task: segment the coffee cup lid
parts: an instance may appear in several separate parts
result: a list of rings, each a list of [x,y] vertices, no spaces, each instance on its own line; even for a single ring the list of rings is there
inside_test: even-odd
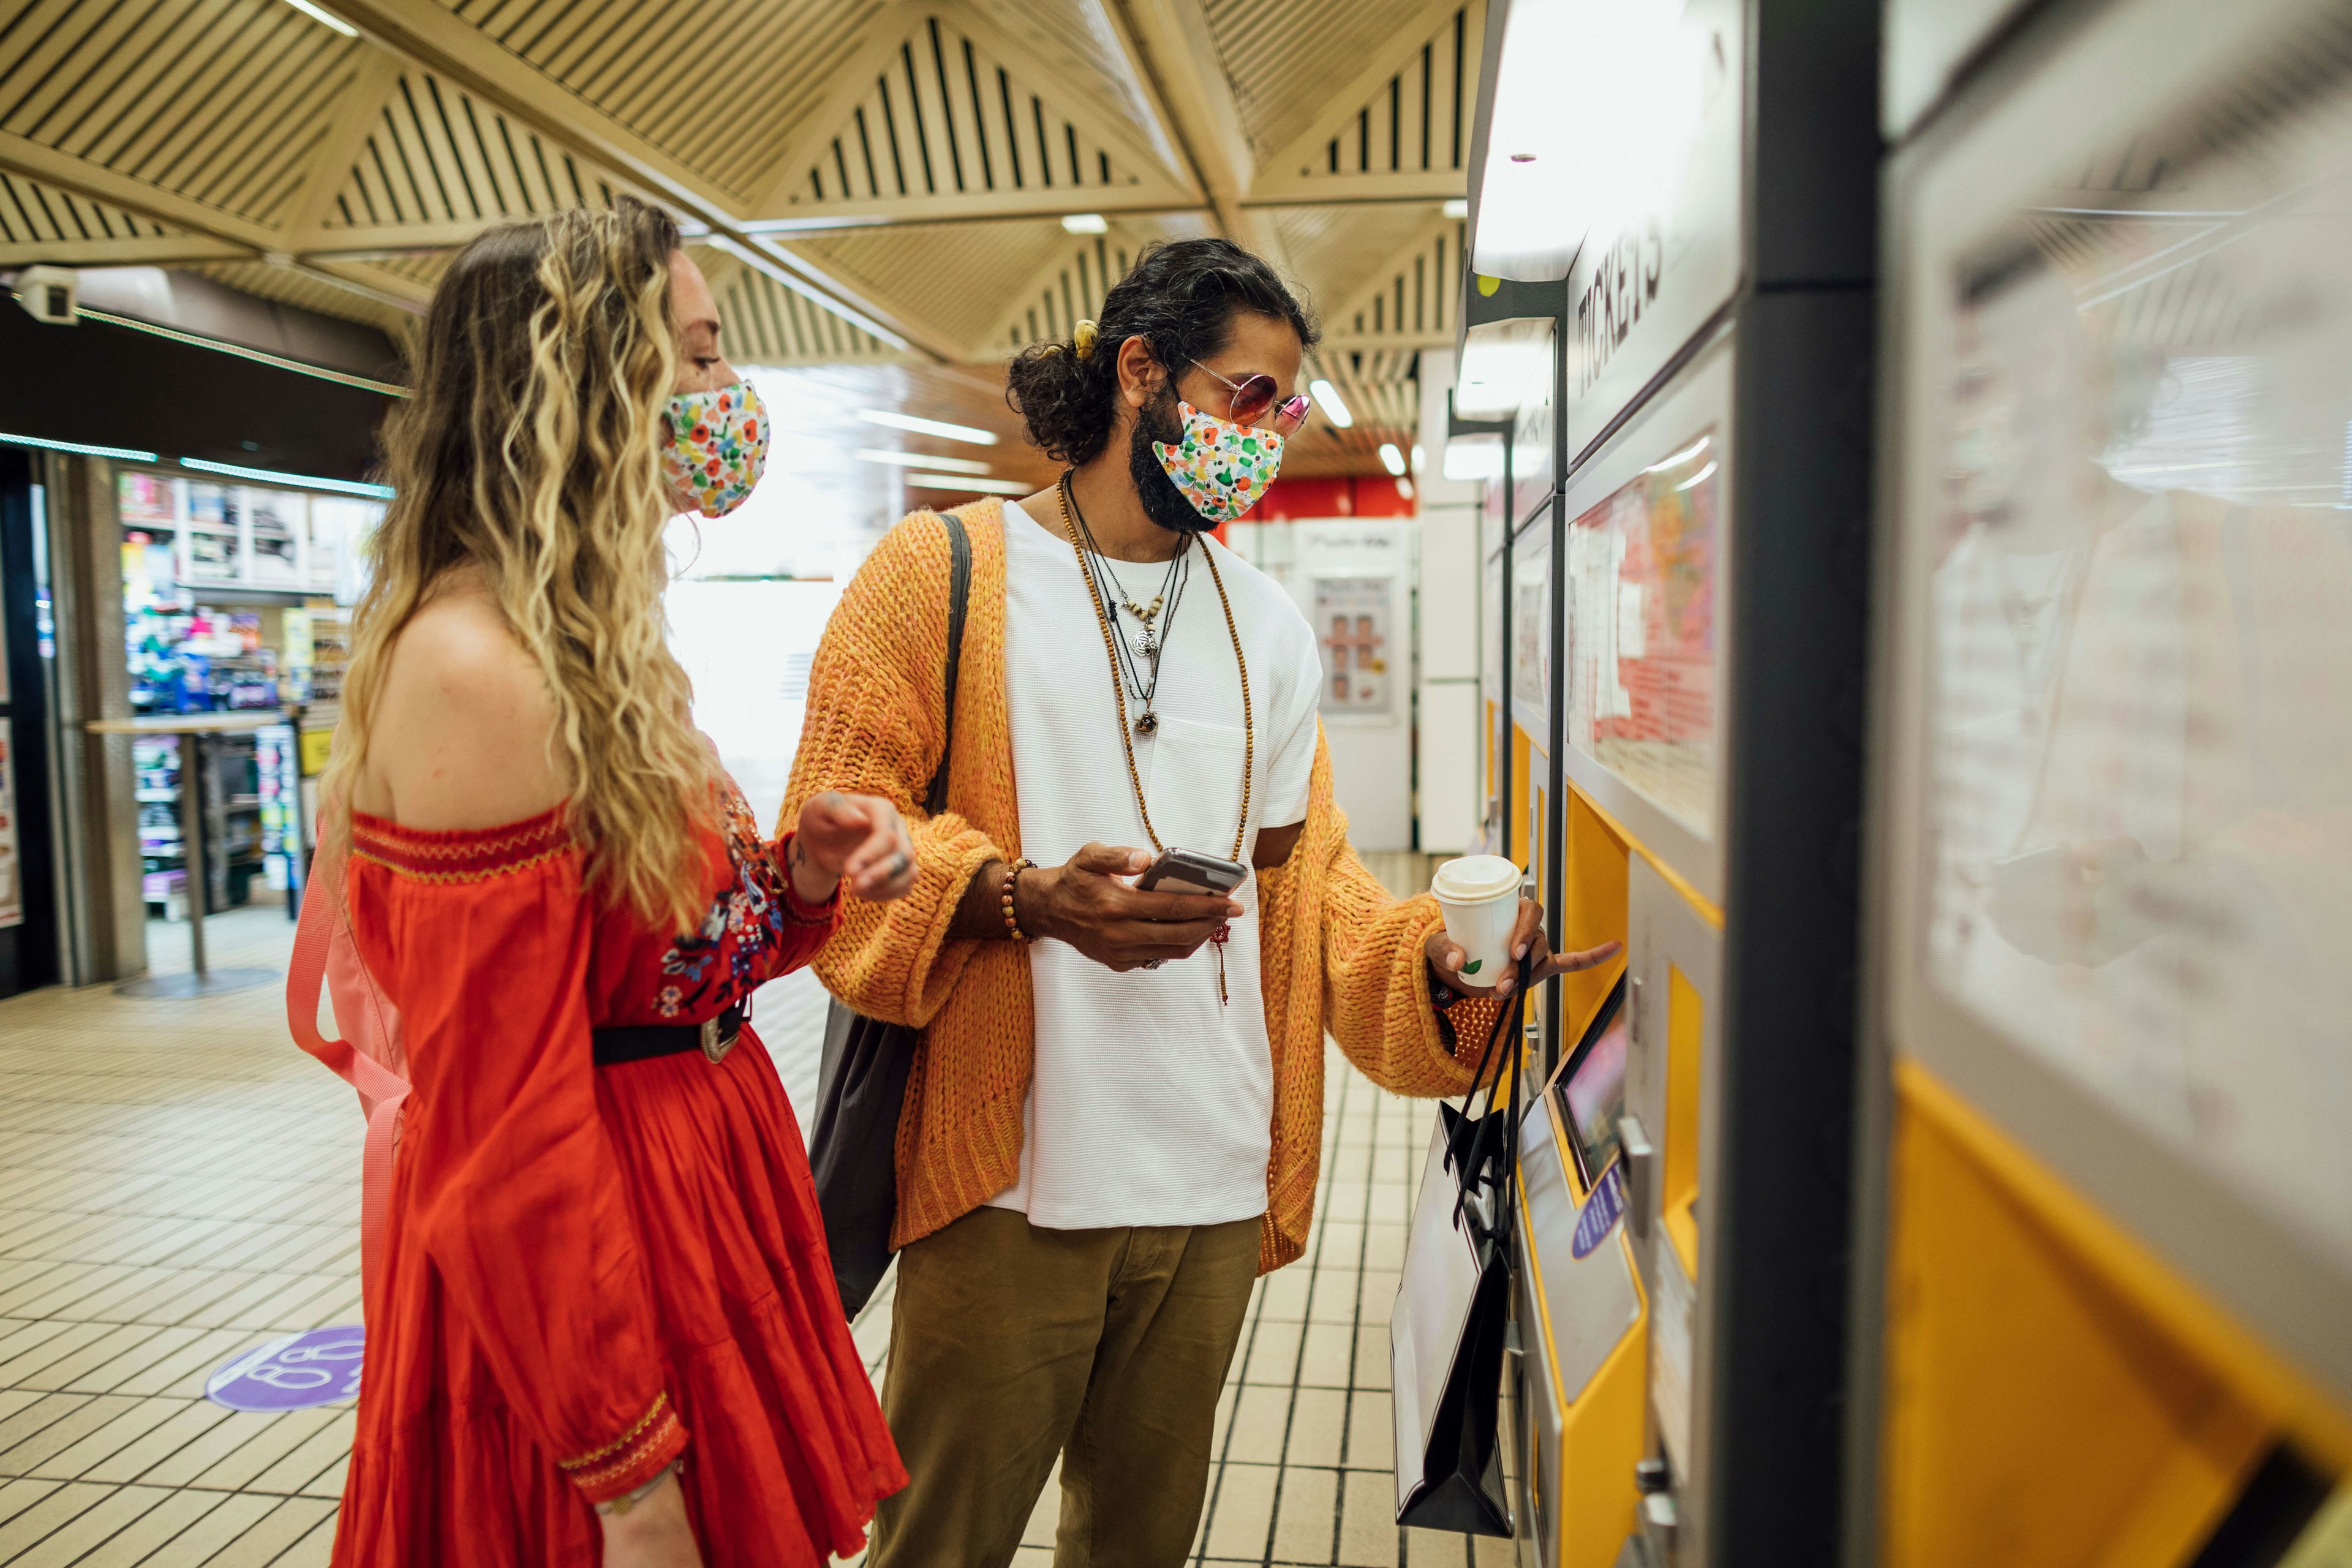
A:
[[[1500,856],[1482,855],[1456,858],[1442,864],[1433,879],[1432,891],[1440,899],[1464,902],[1479,902],[1516,889],[1521,881],[1521,870],[1511,859]]]

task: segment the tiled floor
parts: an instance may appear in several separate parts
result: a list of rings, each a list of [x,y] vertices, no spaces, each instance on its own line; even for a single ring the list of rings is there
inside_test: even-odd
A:
[[[277,985],[197,1001],[126,1001],[104,987],[37,992],[0,1004],[0,1563],[36,1568],[325,1563],[353,1416],[333,1406],[272,1416],[231,1412],[203,1400],[206,1373],[234,1354],[280,1332],[358,1320],[357,1110],[352,1093],[290,1045]],[[214,963],[282,966],[292,932],[280,909],[236,910],[207,926]],[[184,929],[153,928],[152,962],[158,973],[186,967]]]
[[[278,1333],[357,1320],[358,1110],[349,1091],[287,1039],[279,988],[269,986],[196,1002],[125,1001],[106,989],[40,992],[0,1003],[0,1563],[33,1568],[255,1568],[325,1563],[353,1417],[335,1407],[271,1416],[232,1413],[203,1400],[205,1376],[226,1359]],[[1195,1552],[1200,1563],[1486,1567],[1509,1562],[1507,1543],[1400,1531],[1393,1525],[1386,1322],[1431,1110],[1383,1096],[1332,1054],[1324,1167],[1309,1256],[1260,1283],[1219,1414],[1219,1463]],[[812,1099],[824,995],[803,973],[764,992],[756,1013],[796,1106]],[[216,918],[207,928],[214,963],[283,967],[292,931],[279,910],[256,908]],[[1020,1563],[1047,1564],[1058,1493],[1050,1483],[1034,1513]],[[878,1376],[888,1331],[887,1286],[856,1331]],[[157,972],[185,967],[184,930],[151,927]],[[1420,885],[1419,857],[1375,867],[1395,884]]]

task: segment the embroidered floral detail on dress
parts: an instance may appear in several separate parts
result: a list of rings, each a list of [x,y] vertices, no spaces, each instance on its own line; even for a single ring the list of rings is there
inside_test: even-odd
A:
[[[661,973],[673,981],[658,992],[655,1009],[661,1017],[709,1016],[750,994],[775,967],[768,959],[780,947],[789,916],[783,871],[762,837],[747,801],[730,787],[725,804],[722,829],[734,879],[715,894],[697,931],[679,934],[662,958]]]

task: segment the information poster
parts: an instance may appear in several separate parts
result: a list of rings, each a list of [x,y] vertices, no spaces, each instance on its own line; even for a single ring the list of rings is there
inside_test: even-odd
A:
[[[2053,1066],[2345,1266],[2352,1264],[2352,72],[2292,47],[2216,95],[2053,156],[2052,179],[1963,245],[1945,277],[1938,516],[1914,510],[1910,545],[1928,563],[1927,975],[1953,1005]]]
[[[1314,620],[1322,651],[1326,684],[1322,711],[1328,714],[1389,715],[1393,711],[1393,684],[1390,664],[1390,612],[1395,582],[1388,576],[1318,576],[1315,579]]]
[[[1701,431],[1574,520],[1568,532],[1566,574],[1570,601],[1567,739],[1684,826],[1703,838],[1712,837],[1715,794],[1715,658],[1717,524],[1720,501],[1716,431]]]
[[[19,847],[12,721],[0,717],[0,927],[14,927],[23,922],[22,867]]]

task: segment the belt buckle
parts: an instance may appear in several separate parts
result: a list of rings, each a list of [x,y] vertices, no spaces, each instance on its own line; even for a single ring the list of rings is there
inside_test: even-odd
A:
[[[730,1032],[722,1038],[720,1035],[721,1017],[714,1016],[699,1024],[699,1038],[701,1050],[710,1063],[715,1065],[720,1062],[737,1043],[737,1032]]]

